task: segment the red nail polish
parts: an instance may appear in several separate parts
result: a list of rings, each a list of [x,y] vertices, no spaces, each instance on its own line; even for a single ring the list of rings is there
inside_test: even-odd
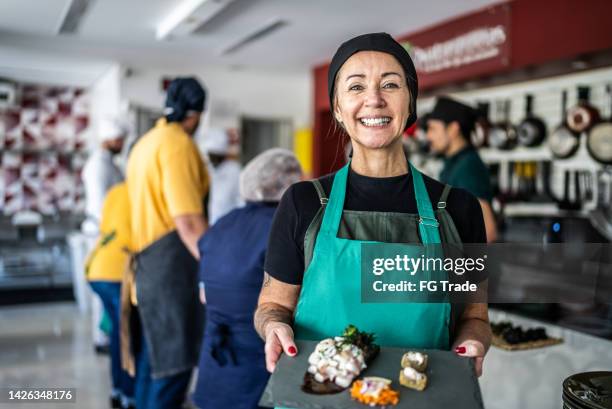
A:
[[[294,355],[298,352],[297,351],[295,347],[294,346],[290,346],[288,349],[289,354]]]
[[[458,354],[464,354],[466,351],[466,347],[462,346],[460,346],[455,348],[455,352]]]

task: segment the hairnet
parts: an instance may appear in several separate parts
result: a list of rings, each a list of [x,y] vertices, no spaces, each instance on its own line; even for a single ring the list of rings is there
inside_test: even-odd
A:
[[[119,138],[126,138],[129,132],[129,127],[127,123],[123,121],[118,118],[109,117],[100,119],[98,126],[98,130],[97,135],[100,142],[103,142]]]
[[[416,70],[413,62],[410,56],[404,47],[403,47],[387,33],[371,33],[358,36],[347,41],[340,46],[333,57],[329,67],[328,76],[328,91],[330,102],[330,108],[333,112],[334,100],[335,82],[337,74],[345,62],[354,54],[361,51],[377,51],[386,53],[392,55],[400,64],[404,70],[410,95],[410,114],[404,129],[408,129],[416,120],[416,102],[418,94],[418,82]]]
[[[206,100],[206,92],[198,80],[192,77],[186,77],[184,78],[177,78],[172,81],[168,87],[167,91],[164,114],[168,122],[181,122],[186,116],[188,111],[203,112]]]
[[[249,162],[242,171],[240,175],[240,194],[245,201],[258,202],[267,201],[265,202],[279,201],[288,187],[302,178],[302,169],[294,153],[286,149],[280,148],[272,148],[258,155]]]

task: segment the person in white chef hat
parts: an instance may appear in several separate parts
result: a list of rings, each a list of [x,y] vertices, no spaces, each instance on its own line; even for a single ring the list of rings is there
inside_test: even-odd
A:
[[[82,178],[85,188],[86,214],[87,218],[95,223],[97,233],[97,226],[99,222],[104,199],[108,190],[114,185],[123,180],[123,175],[121,171],[114,162],[114,157],[122,151],[125,140],[129,133],[129,128],[125,122],[118,118],[109,117],[101,119],[97,129],[97,134],[99,142],[98,146],[90,155],[83,169]]]
[[[208,209],[209,222],[211,226],[220,218],[235,208],[243,204],[240,194],[239,187],[239,178],[241,170],[241,164],[231,156],[231,147],[228,133],[225,129],[217,128],[212,128],[205,134],[204,143],[204,149],[208,156],[208,168],[211,178],[211,188]]]
[[[81,227],[82,231],[88,239],[88,252],[93,248],[99,232],[99,226],[104,199],[109,189],[123,180],[123,175],[120,169],[114,162],[114,157],[122,151],[125,140],[129,133],[129,128],[126,122],[117,117],[106,117],[101,119],[96,129],[98,145],[92,152],[86,162],[81,175],[85,190],[85,206],[86,218]],[[97,352],[107,352],[109,344],[108,336],[99,328],[103,310],[102,305],[98,297],[94,296],[92,302],[92,318],[94,347]],[[84,282],[84,275],[79,278]]]

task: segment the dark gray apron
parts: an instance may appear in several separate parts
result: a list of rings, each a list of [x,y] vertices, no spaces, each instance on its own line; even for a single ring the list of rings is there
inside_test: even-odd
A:
[[[197,366],[204,322],[204,309],[199,299],[197,278],[198,264],[181,240],[177,232],[173,231],[162,237],[135,255],[136,269],[136,284],[139,314],[148,348],[152,378],[166,377],[189,370]]]

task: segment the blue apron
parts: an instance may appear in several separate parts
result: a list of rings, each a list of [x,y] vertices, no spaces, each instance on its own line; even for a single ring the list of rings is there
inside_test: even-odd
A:
[[[254,329],[253,318],[263,278],[263,266],[267,244],[267,239],[276,207],[270,205],[250,203],[243,208],[236,209],[217,221],[199,241],[201,258],[200,269],[200,278],[205,284],[207,301],[205,330],[200,357],[198,380],[193,400],[201,409],[258,409],[258,402],[269,377],[265,364],[264,344]]]

